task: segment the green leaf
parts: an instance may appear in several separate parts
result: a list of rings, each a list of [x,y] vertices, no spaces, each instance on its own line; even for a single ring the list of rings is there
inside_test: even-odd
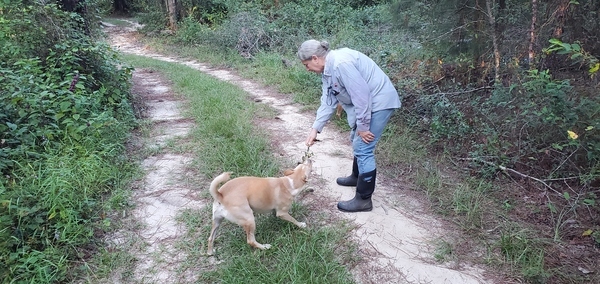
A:
[[[552,44],[561,45],[562,43],[559,39],[553,38],[548,41]]]
[[[65,101],[60,103],[60,107],[61,111],[67,111],[71,106],[72,105],[71,102],[67,101]]]
[[[6,122],[6,124],[10,129],[14,131],[15,130],[17,129],[17,125],[9,122]]]
[[[563,150],[563,146],[556,143],[553,143],[552,146],[552,148],[554,148],[558,150]]]
[[[570,194],[568,192],[564,192],[563,195],[563,196],[566,200],[570,200]]]
[[[548,203],[548,206],[552,213],[557,213],[557,209],[556,208],[552,203]]]

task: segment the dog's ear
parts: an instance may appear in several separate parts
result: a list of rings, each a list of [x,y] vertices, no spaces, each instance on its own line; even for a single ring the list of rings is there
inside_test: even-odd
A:
[[[286,169],[284,172],[284,176],[288,176],[293,174],[294,172],[294,170],[292,169]]]

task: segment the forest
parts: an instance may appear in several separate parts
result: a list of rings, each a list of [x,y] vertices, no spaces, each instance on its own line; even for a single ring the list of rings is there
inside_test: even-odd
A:
[[[217,1],[141,1],[115,5],[125,12],[137,11],[147,34],[169,28],[184,44],[208,44],[216,48],[237,50],[241,56],[250,58],[260,52],[275,52],[289,57],[295,53],[298,43],[309,38],[328,40],[334,47],[351,47],[368,55],[385,68],[401,91],[408,115],[415,125],[427,132],[433,144],[439,143],[447,151],[480,160],[483,164],[482,174],[497,166],[512,168],[522,174],[543,179],[577,179],[579,183],[590,185],[596,180],[600,146],[598,142],[598,102],[597,95],[600,46],[598,20],[599,1],[495,1],[491,0],[463,1],[363,1],[341,0],[317,1],[243,1]]]
[[[507,233],[500,238],[514,246],[502,252],[507,260],[522,268],[519,276],[529,283],[592,283],[597,272],[581,273],[581,263],[599,268],[600,230],[600,60],[600,0],[280,0],[163,0],[55,0],[49,1],[5,0],[0,5],[0,218],[0,277],[13,280],[2,283],[20,283],[32,279],[52,279],[58,283],[74,277],[82,267],[72,270],[73,261],[93,252],[94,237],[108,225],[98,221],[103,211],[121,207],[118,197],[107,206],[98,204],[104,194],[126,186],[128,162],[123,159],[123,142],[135,124],[129,88],[132,70],[119,62],[117,53],[101,41],[100,18],[107,15],[134,17],[143,25],[143,35],[185,46],[207,46],[216,51],[231,52],[249,63],[261,54],[278,54],[284,67],[294,60],[298,45],[306,39],[328,40],[333,48],[350,47],[369,55],[391,77],[402,98],[401,114],[393,118],[396,124],[409,126],[431,153],[447,156],[471,177],[501,184],[518,184],[519,193],[496,190],[489,193],[506,206],[522,208],[510,216],[534,227],[556,229],[527,260],[518,253],[524,249]],[[562,259],[556,256],[573,245],[583,246],[585,252]],[[309,77],[296,77],[300,89],[318,89]],[[561,231],[566,220],[577,229]],[[531,260],[539,264],[535,269],[523,269]],[[541,199],[534,206],[523,201],[529,198]]]

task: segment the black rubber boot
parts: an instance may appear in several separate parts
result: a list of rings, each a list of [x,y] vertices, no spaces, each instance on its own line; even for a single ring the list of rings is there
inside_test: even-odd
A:
[[[346,201],[338,202],[338,210],[346,212],[355,212],[372,211],[372,204],[371,197],[374,191],[376,179],[376,169],[368,173],[359,175],[358,180],[355,197],[353,199]]]
[[[352,173],[350,176],[337,178],[337,180],[336,181],[338,185],[345,186],[356,186],[358,178],[359,172],[358,168],[357,159],[358,158],[354,157],[353,164]]]

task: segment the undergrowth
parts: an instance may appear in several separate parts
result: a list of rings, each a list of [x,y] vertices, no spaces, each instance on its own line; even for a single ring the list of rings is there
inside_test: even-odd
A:
[[[105,232],[114,229],[105,213],[125,206],[112,197],[123,196],[123,192],[135,171],[124,155],[124,144],[135,123],[129,96],[130,69],[122,65],[116,53],[106,45],[96,42],[95,23],[89,21],[91,14],[65,11],[58,5],[49,3],[14,1],[0,3],[0,152],[0,283],[63,283],[71,281],[91,271],[87,265],[101,243],[101,238]]]

